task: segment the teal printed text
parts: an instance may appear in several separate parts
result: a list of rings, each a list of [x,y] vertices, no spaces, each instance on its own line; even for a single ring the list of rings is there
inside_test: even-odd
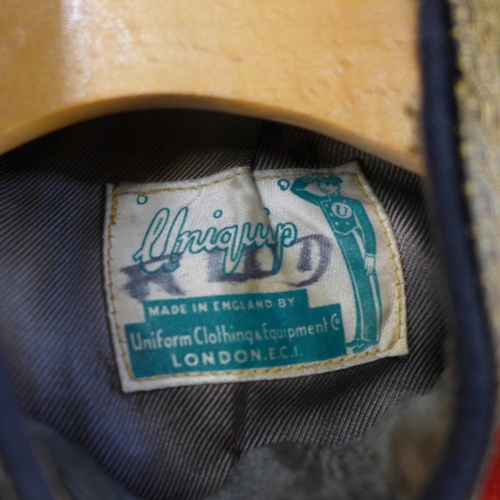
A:
[[[183,207],[173,217],[169,208],[161,208],[155,215],[148,226],[140,248],[133,256],[134,261],[140,263],[142,270],[148,273],[152,273],[162,269],[169,274],[179,269],[181,257],[185,253],[196,254],[202,252],[222,251],[224,255],[222,271],[226,274],[232,274],[237,269],[246,249],[252,247],[257,248],[268,247],[273,250],[273,260],[272,271],[274,275],[281,270],[284,248],[290,247],[296,242],[298,234],[297,227],[292,222],[278,223],[275,230],[270,226],[259,222],[252,226],[252,222],[245,222],[241,225],[232,225],[220,228],[211,226],[204,230],[199,229],[189,230],[184,228],[189,216],[189,207]]]
[[[133,374],[137,378],[147,378],[155,376],[272,368],[323,361],[346,355],[344,331],[340,303],[313,308],[309,307],[306,289],[296,291],[218,296],[150,301],[144,302],[145,323],[124,325]]]

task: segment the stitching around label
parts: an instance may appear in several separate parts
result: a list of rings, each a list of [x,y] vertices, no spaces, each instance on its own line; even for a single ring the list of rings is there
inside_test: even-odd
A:
[[[311,368],[332,367],[355,360],[361,360],[368,357],[372,358],[390,351],[402,339],[403,311],[403,306],[402,302],[404,283],[398,281],[398,272],[399,268],[396,255],[392,247],[392,241],[388,233],[386,217],[381,215],[376,204],[366,189],[358,175],[354,172],[343,172],[337,171],[346,175],[353,175],[359,186],[364,199],[371,205],[382,227],[393,265],[393,271],[396,278],[395,288],[398,322],[398,329],[396,337],[391,344],[384,349],[373,349],[359,353],[328,360],[285,366],[269,368],[259,368],[240,370],[235,369],[228,371],[195,372],[153,376],[145,379],[135,377],[129,362],[129,358],[125,344],[124,334],[121,330],[116,315],[115,295],[112,275],[113,271],[111,254],[113,233],[112,227],[116,224],[116,216],[118,208],[118,198],[116,186],[112,186],[111,203],[107,233],[107,254],[106,258],[107,270],[107,280],[114,324],[112,325],[117,335],[123,362],[130,379],[140,383],[146,383],[150,381],[183,377],[202,377],[232,375],[243,375],[274,374],[290,372],[303,372],[304,367]],[[229,181],[239,176],[252,176],[252,171],[234,172],[229,176],[206,183],[194,186],[185,186],[161,188],[148,190],[137,190],[125,191],[125,194],[147,195],[152,193],[195,190]],[[256,183],[262,180],[278,179],[282,175],[263,175],[255,178]],[[288,177],[297,178],[303,176],[302,172]],[[333,172],[325,175],[334,176],[338,172]]]

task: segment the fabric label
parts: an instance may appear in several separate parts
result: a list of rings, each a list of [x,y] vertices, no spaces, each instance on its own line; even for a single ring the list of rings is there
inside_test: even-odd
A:
[[[254,171],[247,168],[236,168],[214,176],[190,182],[108,185],[104,253],[105,283],[113,342],[124,392],[201,383],[221,383],[300,376],[336,370],[390,356],[407,354],[405,293],[400,259],[390,221],[355,162],[331,169]]]

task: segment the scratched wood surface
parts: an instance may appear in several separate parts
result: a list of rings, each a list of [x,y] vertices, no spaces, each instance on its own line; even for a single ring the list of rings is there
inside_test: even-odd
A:
[[[118,111],[154,107],[186,107],[226,111],[290,123],[333,136],[419,173],[424,171],[418,144],[417,118],[419,102],[419,76],[416,52],[417,2],[412,0],[318,0],[307,2],[300,0],[168,0],[146,0],[131,2],[120,0],[3,0],[0,14],[0,152],[4,152],[50,131],[84,119]]]

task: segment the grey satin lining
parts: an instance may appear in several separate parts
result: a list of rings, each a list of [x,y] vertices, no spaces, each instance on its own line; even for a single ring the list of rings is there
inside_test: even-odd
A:
[[[329,448],[342,469],[342,450],[351,450],[349,442],[363,435],[395,402],[408,395],[421,394],[431,388],[442,370],[442,344],[445,321],[444,306],[440,296],[438,266],[418,177],[332,139],[288,126],[227,115],[192,111],[165,110],[128,113],[71,126],[0,157],[0,248],[3,258],[0,275],[0,347],[11,373],[22,404],[28,415],[84,450],[112,480],[136,497],[151,499],[200,499],[218,490],[242,455],[251,449],[276,443],[298,443],[307,456],[307,444]],[[185,387],[125,395],[121,392],[107,324],[101,261],[105,182],[128,181],[164,181],[206,176],[235,166],[251,166],[256,169],[330,167],[357,159],[392,220],[401,252],[407,291],[410,355],[403,358],[390,358],[337,372],[285,380]],[[285,445],[274,451],[256,453],[287,454]],[[359,466],[364,470],[368,462],[360,458]]]

